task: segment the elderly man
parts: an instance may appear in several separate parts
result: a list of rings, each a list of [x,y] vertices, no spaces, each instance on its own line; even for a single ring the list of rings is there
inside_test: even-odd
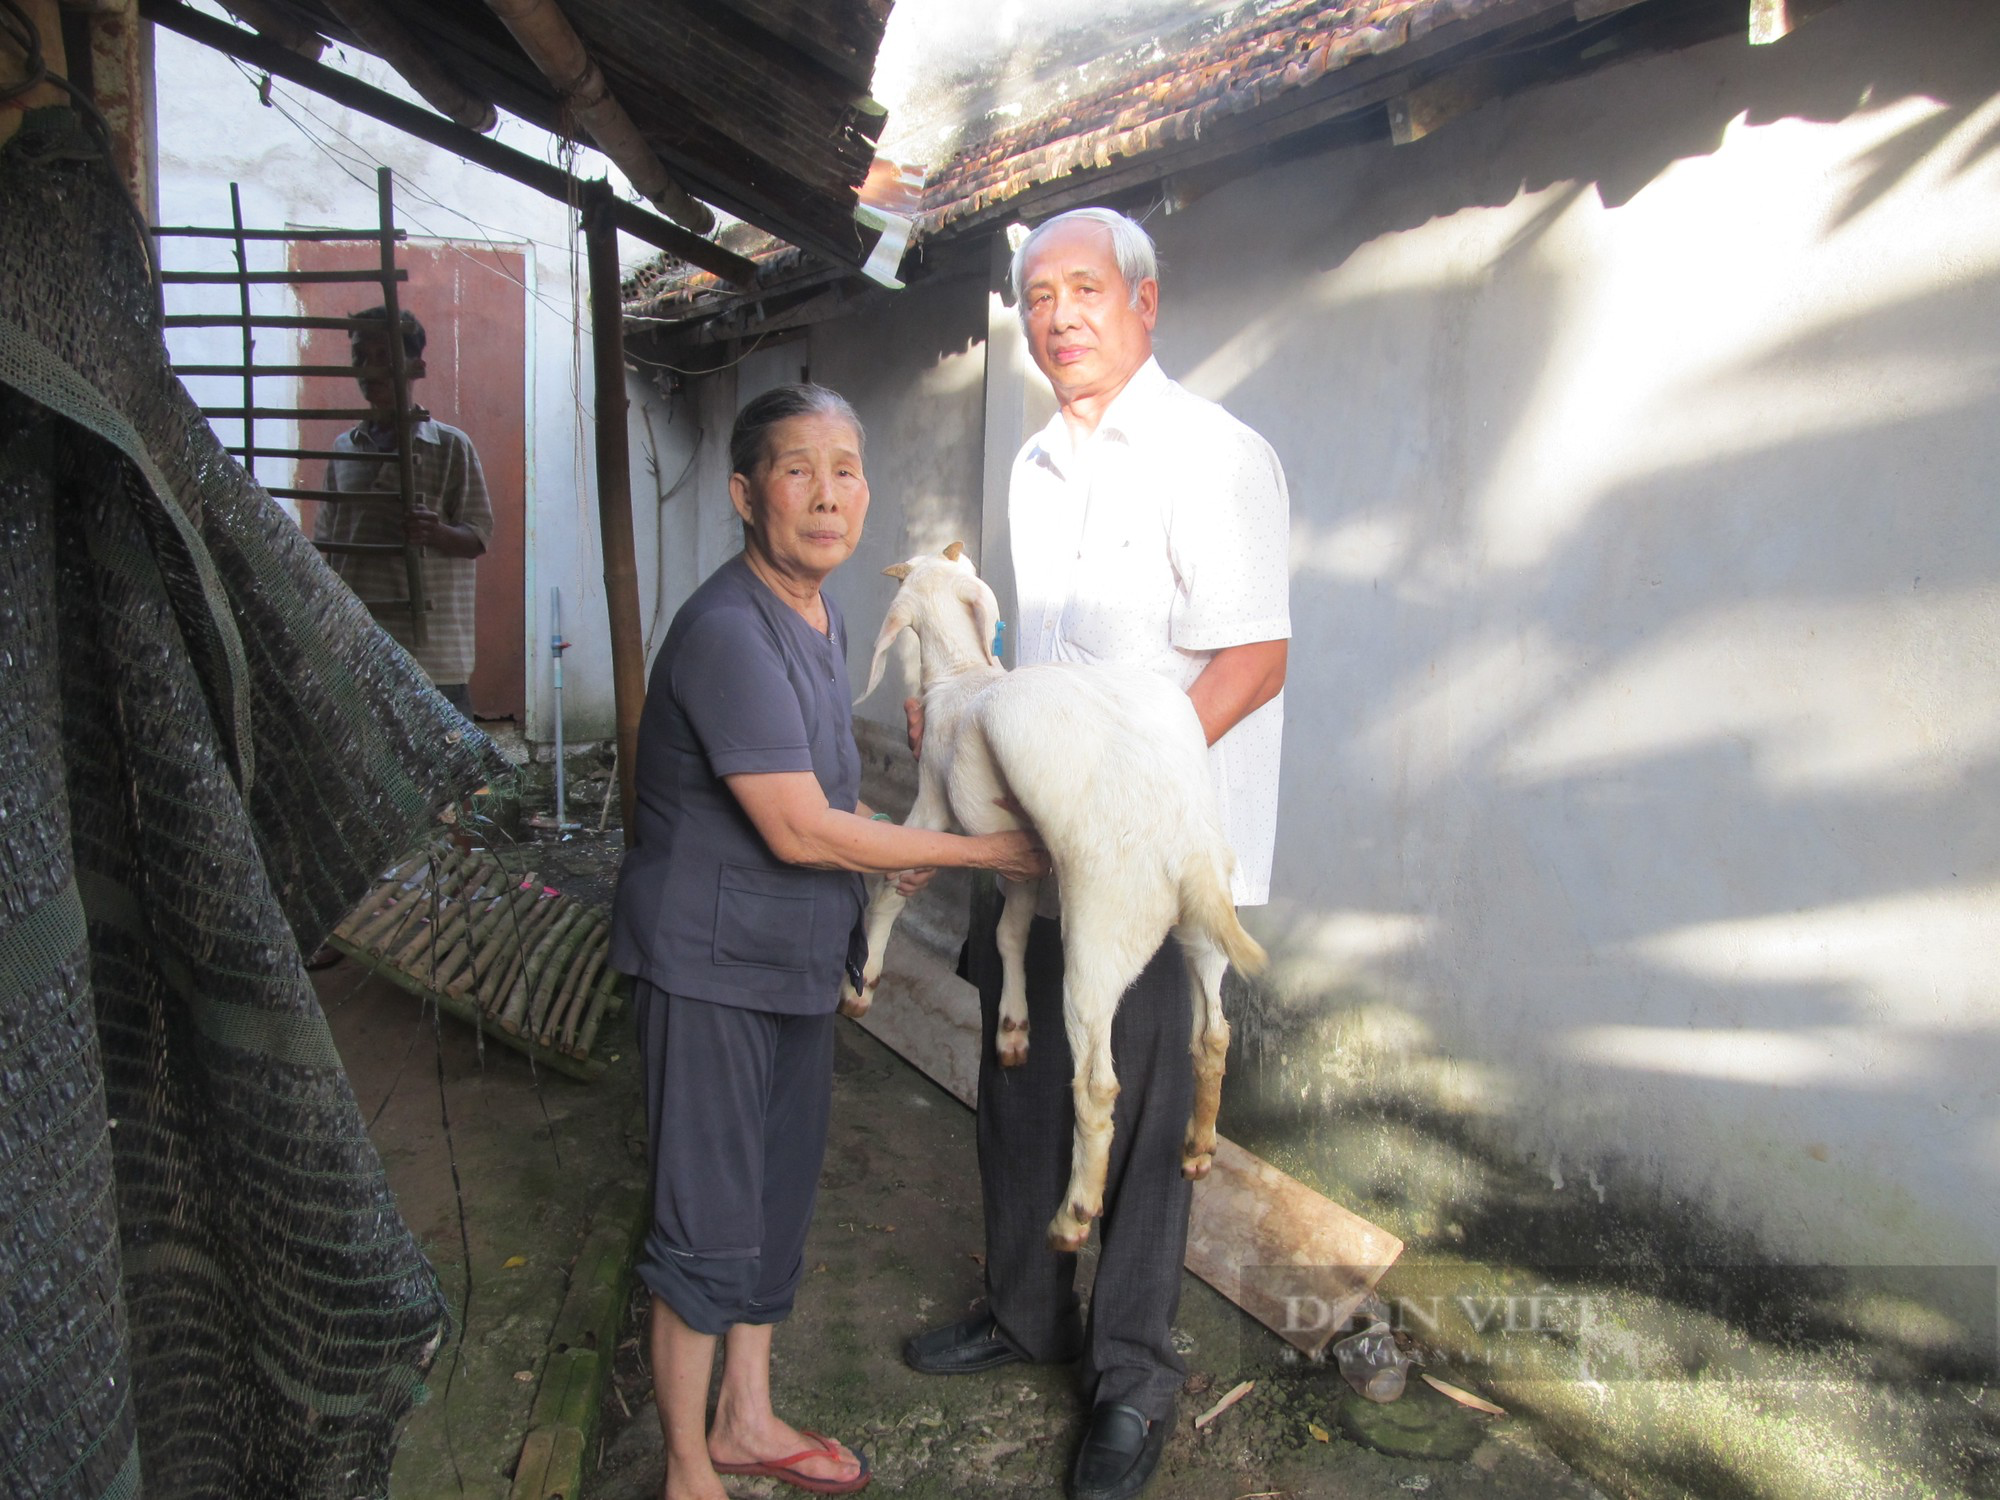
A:
[[[428,608],[424,644],[417,647],[407,606],[399,603],[377,610],[381,626],[413,655],[441,692],[464,715],[472,714],[468,683],[475,661],[476,561],[486,550],[493,531],[493,514],[478,455],[466,433],[420,413],[412,429],[417,504],[405,515],[387,504],[322,504],[314,530],[314,541],[350,544],[417,544],[423,548],[422,579]],[[351,315],[364,324],[350,334],[351,360],[370,418],[335,439],[337,457],[327,464],[326,489],[391,497],[398,492],[395,386],[390,371],[388,309],[376,307]],[[401,554],[334,551],[326,561],[360,597],[374,603],[408,598],[406,562]],[[399,318],[408,382],[423,376],[427,335],[419,319],[405,309]]]
[[[1266,901],[1274,837],[1288,628],[1287,487],[1271,446],[1228,413],[1170,381],[1152,357],[1158,290],[1154,247],[1140,226],[1109,209],[1080,209],[1043,223],[1017,251],[1012,281],[1034,361],[1053,386],[1060,411],[1016,458],[1008,498],[1018,596],[1018,661],[1118,662],[1149,667],[1188,691],[1211,744],[1211,768],[1237,864],[1234,893],[1240,906]],[[1027,961],[1031,1047],[1025,1066],[1002,1070],[994,1059],[1000,970],[990,931],[975,932],[970,960],[984,1012],[978,1138],[986,1227],[987,1309],[969,1320],[919,1335],[906,1345],[906,1361],[924,1373],[973,1373],[1021,1360],[1060,1361],[1080,1356],[1090,1419],[1068,1477],[1072,1500],[1124,1500],[1148,1483],[1165,1441],[1185,1367],[1172,1345],[1192,1190],[1180,1173],[1180,1147],[1192,1100],[1191,1013],[1183,960],[1169,940],[1122,999],[1112,1037],[1120,1091],[1088,1325],[1080,1327],[1074,1256],[1050,1252],[1042,1235],[1069,1178],[1072,1061],[1063,1039],[1061,930],[1045,909],[1032,928]],[[920,750],[921,719],[912,700],[911,743]]]

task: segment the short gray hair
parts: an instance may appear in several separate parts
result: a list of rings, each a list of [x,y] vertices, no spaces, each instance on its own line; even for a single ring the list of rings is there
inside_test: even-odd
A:
[[[1141,282],[1158,279],[1158,260],[1154,243],[1141,225],[1118,211],[1100,207],[1088,207],[1065,212],[1041,223],[1025,238],[1011,260],[1010,283],[1017,309],[1025,322],[1027,312],[1023,295],[1023,278],[1033,249],[1044,236],[1063,226],[1081,222],[1099,225],[1110,233],[1116,264],[1128,287],[1132,306],[1138,306]]]
[[[820,415],[834,416],[848,423],[855,432],[857,449],[865,455],[865,431],[851,404],[834,390],[815,384],[799,383],[776,386],[752,399],[737,416],[730,438],[730,471],[750,475],[769,458],[768,445],[771,432],[780,423],[799,416]]]

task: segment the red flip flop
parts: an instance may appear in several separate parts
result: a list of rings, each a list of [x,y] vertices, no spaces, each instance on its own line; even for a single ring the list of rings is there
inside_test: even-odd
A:
[[[859,1474],[848,1480],[821,1479],[795,1472],[798,1465],[816,1458],[839,1457],[839,1445],[824,1435],[801,1428],[802,1435],[818,1442],[820,1447],[773,1460],[739,1464],[711,1461],[714,1471],[720,1475],[768,1478],[817,1494],[838,1495],[854,1493],[866,1487],[871,1477],[869,1462],[865,1454],[855,1453],[860,1466]]]

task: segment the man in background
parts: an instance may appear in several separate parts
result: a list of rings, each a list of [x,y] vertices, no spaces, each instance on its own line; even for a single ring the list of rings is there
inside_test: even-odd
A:
[[[422,547],[421,573],[426,604],[424,644],[418,647],[412,628],[405,557],[399,553],[328,552],[325,560],[361,599],[371,604],[380,625],[413,655],[442,694],[463,714],[471,716],[468,682],[474,665],[476,560],[486,551],[494,523],[479,458],[467,435],[417,409],[411,429],[417,505],[405,515],[396,503],[321,504],[314,529],[315,542],[401,546],[406,542]],[[350,331],[351,362],[370,416],[334,441],[337,457],[329,462],[325,489],[346,493],[381,495],[388,503],[399,497],[395,398],[387,308],[375,307],[352,316],[379,325]],[[425,373],[426,331],[407,309],[399,317],[408,385]]]

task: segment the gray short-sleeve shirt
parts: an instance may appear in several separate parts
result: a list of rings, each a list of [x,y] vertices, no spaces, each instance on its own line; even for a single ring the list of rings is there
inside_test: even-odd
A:
[[[860,763],[852,732],[844,621],[828,598],[829,635],[822,635],[759,581],[739,554],[708,578],[677,613],[653,666],[638,737],[635,840],[622,865],[614,909],[610,965],[674,995],[780,1013],[813,1014],[834,1010],[844,963],[858,939],[864,887],[859,875],[788,866],[772,854],[722,778],[731,774],[812,771],[833,807],[852,812],[859,797]]]

